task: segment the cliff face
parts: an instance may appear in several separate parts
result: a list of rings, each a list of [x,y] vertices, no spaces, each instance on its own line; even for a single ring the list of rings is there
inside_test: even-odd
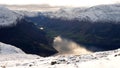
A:
[[[25,52],[31,54],[36,54],[42,56],[48,56],[53,54],[57,52],[52,46],[51,44],[53,43],[51,42],[50,41],[46,36],[46,33],[42,30],[38,29],[32,22],[28,22],[25,20],[21,20],[16,23],[18,24],[8,27],[4,27],[0,29],[0,40],[1,42],[13,45],[21,49]]]

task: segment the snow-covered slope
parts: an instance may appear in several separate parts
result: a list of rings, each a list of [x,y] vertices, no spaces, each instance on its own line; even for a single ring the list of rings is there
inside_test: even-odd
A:
[[[15,60],[28,59],[32,59],[39,58],[39,56],[35,55],[26,54],[26,53],[21,50],[21,49],[11,45],[0,42],[0,61],[4,61]]]
[[[18,48],[11,45],[5,44],[1,42],[0,43],[0,55],[3,54],[17,54],[15,53],[20,54],[25,54],[22,50]]]
[[[99,21],[103,21],[108,22],[109,21],[120,22],[120,4],[113,4],[111,5],[103,5],[95,6],[87,8],[63,8],[58,11],[54,12],[43,13],[45,14],[43,15],[53,18],[59,18],[67,20],[71,20],[76,19],[81,21],[82,20],[86,20],[94,22]]]
[[[16,22],[17,20],[22,18],[22,16],[4,7],[0,6],[0,26],[8,26],[14,24],[18,23]]]
[[[33,55],[21,55],[23,54],[15,55],[13,54],[12,57],[11,56],[1,56],[0,65],[1,67],[0,68],[44,68],[42,67],[47,68],[119,68],[120,66],[120,49],[116,49],[118,50],[109,51],[101,52],[97,52],[92,54],[82,55],[62,55],[47,57],[40,57]],[[21,60],[19,56],[23,56],[21,58]],[[8,59],[6,58],[10,58],[12,59]],[[13,58],[12,58],[13,56],[15,57]]]

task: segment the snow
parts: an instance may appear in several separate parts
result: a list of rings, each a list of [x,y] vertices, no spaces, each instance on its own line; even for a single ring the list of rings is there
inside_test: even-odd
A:
[[[14,60],[18,59],[16,60],[21,59],[19,60],[23,59],[27,59],[40,58],[38,56],[34,55],[27,54],[20,49],[12,45],[7,44],[0,42],[0,61],[6,61],[10,60]]]
[[[77,8],[68,8],[68,7],[66,8],[64,7],[56,11],[52,12],[53,11],[39,12],[41,11],[36,12],[32,11],[34,12],[28,11],[14,11],[17,13],[23,16],[32,17],[43,16],[53,18],[57,18],[57,19],[59,18],[65,20],[75,20],[73,19],[77,20],[76,19],[80,21],[83,20],[87,20],[93,22],[93,23],[99,21],[105,21],[103,22],[113,21],[115,23],[119,23],[120,21],[120,4],[111,4],[109,5],[100,5],[84,8],[79,7]]]
[[[100,21],[105,21],[105,22],[109,21],[120,22],[120,4],[114,4],[110,5],[101,5],[85,8],[62,8],[59,10],[55,12],[50,12],[52,13],[49,12],[43,15],[50,17],[51,18],[60,18],[66,20],[72,20],[76,19],[80,21],[83,20],[88,20],[93,22]]]
[[[113,50],[109,51],[98,52],[89,54],[75,55],[55,55],[48,57],[42,57],[35,55],[30,54],[26,54],[20,49],[11,45],[2,43],[1,41],[0,43],[0,68],[119,68],[120,66],[120,49]]]
[[[24,54],[24,52],[22,50],[11,45],[5,44],[1,42],[0,43],[0,54],[6,54],[4,55],[8,54],[12,54],[19,53]]]
[[[38,12],[26,11],[15,11],[16,13],[22,15],[22,16],[33,17],[38,16]]]
[[[42,17],[42,16],[45,16],[45,17],[50,17],[50,18],[57,18],[57,19],[59,18],[64,20],[74,20],[75,19],[75,20],[79,20],[79,21],[86,20],[90,21],[94,23],[94,22],[97,22],[97,21],[104,21],[105,22],[111,21],[115,23],[119,23],[120,22],[120,4],[110,4],[110,5],[97,5],[97,6],[87,7],[87,8],[78,7],[78,8],[69,8],[68,6],[67,8],[63,7],[58,10],[55,11],[45,11],[45,12],[37,11],[37,12],[34,12],[34,11],[25,11],[25,10],[19,11],[18,9],[16,12],[15,10],[11,11],[10,10],[8,11],[8,9],[5,9],[4,10],[2,9],[2,11],[0,11],[0,13],[3,12],[2,14],[4,14],[2,15],[0,14],[1,21],[0,22],[3,22],[4,21],[4,19],[6,19],[5,22],[4,22],[5,24],[8,23],[8,20],[11,21],[9,23],[13,23],[17,19],[17,17],[20,17],[19,15],[21,15],[21,16],[26,16],[26,17],[37,17],[37,16],[41,16]],[[1,16],[5,15],[5,18],[3,18],[3,21],[2,19]],[[9,16],[12,16],[12,17],[8,18]],[[8,14],[5,13],[7,12]],[[6,18],[8,18],[7,20]],[[4,11],[6,11],[4,12]],[[17,13],[15,14],[15,13]],[[18,14],[20,14],[18,15]],[[1,7],[0,7],[1,8]],[[0,10],[1,10],[1,9]],[[7,11],[6,10],[7,10]],[[14,11],[14,12],[13,11]],[[17,14],[17,15],[16,14]],[[0,24],[1,24],[1,23]],[[4,24],[3,25],[4,25]]]
[[[17,20],[22,18],[22,16],[4,7],[0,6],[0,27],[3,26],[7,26],[15,24],[14,25],[18,22],[16,22]]]
[[[9,54],[0,54],[0,68],[119,68],[120,66],[120,49],[112,50],[110,51],[98,52],[90,54],[78,55],[61,55],[46,57],[41,57],[36,55],[26,54],[22,52],[23,53],[19,52],[22,50],[19,51],[19,50],[17,47],[18,53],[15,52],[14,54],[14,52]],[[16,47],[14,47],[14,49],[13,46],[1,43],[0,45],[2,45],[2,47],[5,52],[7,50],[4,50],[5,46],[6,48],[10,47],[8,48],[13,48],[13,51],[14,50],[16,50]]]

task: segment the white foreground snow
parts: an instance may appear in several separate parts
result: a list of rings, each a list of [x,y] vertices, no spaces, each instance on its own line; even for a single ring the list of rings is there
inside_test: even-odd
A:
[[[19,49],[10,45],[5,44],[1,43],[0,42],[1,48],[0,46],[2,54],[0,54],[0,68],[119,68],[120,66],[120,49],[115,50],[111,51],[98,52],[90,54],[82,55],[60,55],[48,57],[40,57],[36,55],[34,55],[26,54]],[[8,52],[8,54],[5,53]],[[18,51],[17,53],[15,52]],[[14,50],[16,51],[13,51]],[[4,51],[6,52],[3,52]]]

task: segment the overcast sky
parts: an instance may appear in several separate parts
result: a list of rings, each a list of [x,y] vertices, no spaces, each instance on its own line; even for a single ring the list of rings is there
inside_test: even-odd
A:
[[[84,7],[88,6],[92,6],[102,4],[107,4],[120,3],[120,0],[0,0],[0,4],[20,4],[18,5],[27,4],[48,4],[52,6],[71,6],[76,7],[81,6],[79,7],[83,6],[81,7],[85,6]]]

